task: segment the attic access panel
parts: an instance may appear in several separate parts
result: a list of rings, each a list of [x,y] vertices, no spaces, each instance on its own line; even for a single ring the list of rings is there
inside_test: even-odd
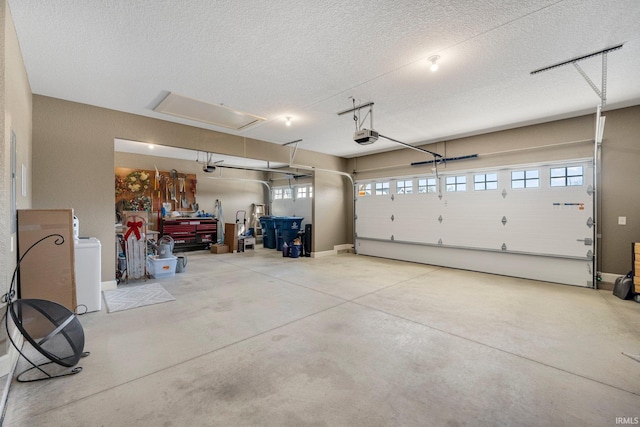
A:
[[[226,128],[238,131],[265,121],[266,119],[252,114],[241,112],[225,106],[212,104],[173,93],[169,93],[153,110],[157,112]]]

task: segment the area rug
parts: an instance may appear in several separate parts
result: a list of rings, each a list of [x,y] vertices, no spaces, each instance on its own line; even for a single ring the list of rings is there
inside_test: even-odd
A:
[[[144,285],[133,285],[129,287],[124,287],[114,290],[103,291],[107,312],[111,313],[171,301],[176,299],[158,283],[153,283]]]

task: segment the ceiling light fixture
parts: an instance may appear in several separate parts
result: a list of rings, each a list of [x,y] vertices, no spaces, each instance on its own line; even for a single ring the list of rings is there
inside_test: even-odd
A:
[[[285,121],[285,125],[287,126],[291,126],[291,117],[286,117]]]
[[[437,61],[438,61],[440,57],[439,55],[435,55],[430,57],[427,59],[431,62],[430,69],[433,73],[434,72],[438,70],[438,66]]]

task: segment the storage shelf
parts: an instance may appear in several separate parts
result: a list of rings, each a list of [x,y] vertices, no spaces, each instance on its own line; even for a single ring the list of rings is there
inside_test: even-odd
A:
[[[174,252],[207,249],[211,243],[215,243],[217,235],[217,220],[213,218],[165,218],[162,222],[161,236],[167,235],[173,238],[174,242]]]

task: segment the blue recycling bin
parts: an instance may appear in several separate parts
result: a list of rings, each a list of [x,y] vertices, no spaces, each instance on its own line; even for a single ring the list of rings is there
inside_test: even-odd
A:
[[[276,249],[280,251],[282,250],[282,244],[285,242],[290,243],[295,239],[298,233],[302,228],[303,217],[285,216],[275,217],[273,219],[275,225],[276,235]]]
[[[265,248],[272,249],[276,249],[276,243],[275,224],[273,216],[263,216],[259,218],[262,230],[263,246]]]
[[[290,252],[289,256],[292,258],[297,258],[300,256],[301,250],[302,245],[292,245],[290,248]]]

